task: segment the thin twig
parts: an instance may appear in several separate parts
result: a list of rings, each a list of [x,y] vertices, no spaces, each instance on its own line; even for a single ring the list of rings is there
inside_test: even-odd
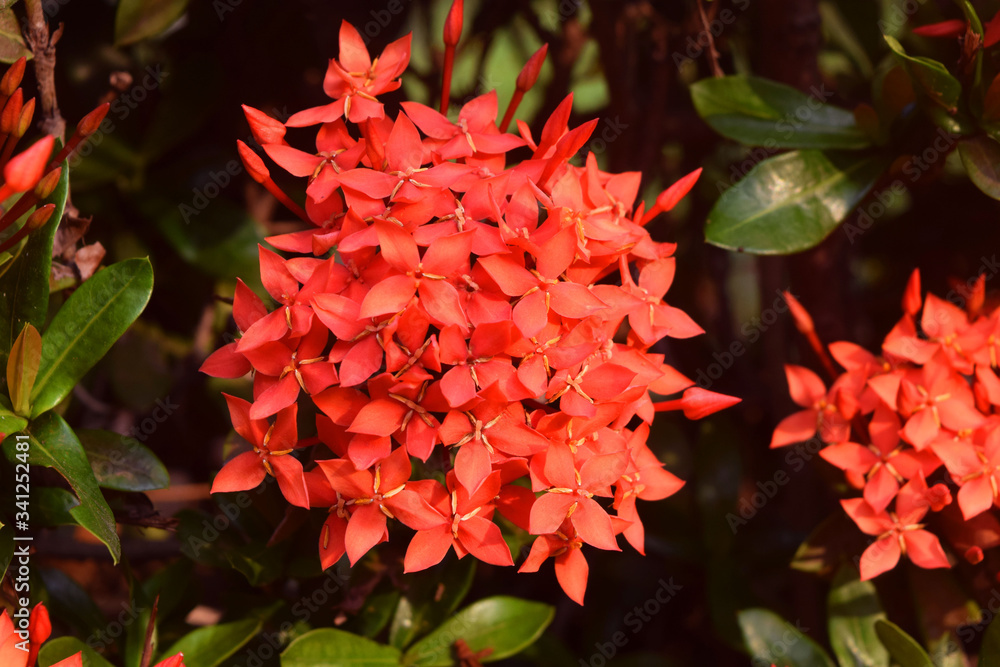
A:
[[[57,101],[54,76],[56,57],[55,46],[62,35],[63,27],[61,23],[57,29],[50,34],[46,21],[41,0],[25,0],[28,21],[25,30],[25,38],[32,53],[41,103],[41,129],[65,142],[65,121],[61,115]]]
[[[698,8],[703,29],[703,33],[707,39],[710,63],[714,77],[721,78],[724,74],[719,64],[720,55],[717,50],[715,44],[709,21],[705,11],[703,0],[698,0]]]

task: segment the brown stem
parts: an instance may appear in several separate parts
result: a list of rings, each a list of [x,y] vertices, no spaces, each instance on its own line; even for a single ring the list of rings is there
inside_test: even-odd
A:
[[[44,133],[55,135],[61,142],[65,140],[65,121],[61,115],[57,101],[54,74],[56,58],[55,46],[61,37],[63,29],[62,23],[51,35],[45,19],[41,0],[25,0],[27,15],[27,24],[25,28],[26,41],[33,55],[33,61],[37,79],[42,109],[41,126]]]
[[[716,48],[712,31],[710,27],[710,22],[705,10],[703,0],[698,0],[698,8],[700,17],[704,31],[703,34],[707,36],[709,58],[712,71],[714,77],[719,78],[724,76],[723,72],[719,64],[720,55]]]

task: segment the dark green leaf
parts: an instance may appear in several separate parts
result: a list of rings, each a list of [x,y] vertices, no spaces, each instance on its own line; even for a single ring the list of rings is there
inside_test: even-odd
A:
[[[5,367],[8,354],[15,339],[25,324],[29,323],[41,330],[47,316],[49,297],[49,278],[54,237],[63,213],[68,192],[69,174],[68,164],[64,162],[59,184],[47,201],[57,206],[44,227],[31,233],[19,255],[9,264],[0,269],[0,338],[0,363]]]
[[[985,135],[960,140],[958,147],[958,151],[964,166],[972,182],[984,193],[994,199],[1000,200],[1000,143]]]
[[[32,54],[26,45],[17,16],[13,10],[9,9],[10,5],[0,9],[0,62],[7,63],[12,63],[22,57],[32,59]]]
[[[401,600],[401,592],[395,588],[373,594],[368,596],[359,612],[343,627],[346,630],[368,638],[373,638],[377,635],[387,626],[399,604]]]
[[[70,511],[81,503],[69,490],[55,487],[42,487],[32,489],[32,519],[42,526],[76,525],[76,522]]]
[[[39,667],[48,667],[64,659],[81,652],[83,667],[115,667],[81,640],[75,637],[65,636],[45,642],[39,653],[38,662]]]
[[[884,39],[901,63],[909,76],[917,93],[932,106],[936,106],[950,116],[958,112],[958,104],[962,91],[961,83],[952,75],[942,63],[929,58],[908,55],[898,41],[892,37],[885,34]]]
[[[165,467],[150,449],[133,438],[102,430],[82,430],[77,430],[77,435],[86,452],[98,482],[103,487],[123,491],[138,492],[164,488],[169,485],[169,476]]]
[[[747,650],[754,660],[754,664],[761,662],[768,664],[778,662],[787,667],[834,667],[834,663],[824,650],[803,633],[806,628],[801,629],[787,622],[776,614],[765,609],[756,608],[739,612],[738,620]]]
[[[739,75],[717,78],[705,78],[691,85],[692,100],[700,116],[721,135],[745,144],[772,148],[861,149],[870,145],[869,138],[857,126],[852,112],[828,104],[825,99],[830,93],[823,88],[817,88],[812,95],[807,95],[789,86],[761,78]]]
[[[464,640],[472,651],[478,653],[488,648],[492,651],[481,661],[490,662],[514,655],[535,641],[552,621],[555,611],[552,606],[508,596],[495,596],[480,601],[460,611],[410,648],[404,656],[404,664],[426,667],[447,667],[453,664],[453,646],[458,639]]]
[[[187,6],[189,0],[120,0],[115,21],[115,42],[117,46],[123,46],[140,40],[158,35],[166,30],[181,17]]]
[[[23,417],[14,414],[8,398],[0,393],[0,433],[13,433],[23,430],[29,421]]]
[[[32,394],[32,413],[36,416],[54,407],[66,397],[87,372],[108,350],[136,319],[145,307],[152,292],[153,282],[152,268],[148,259],[130,259],[115,264],[98,272],[77,289],[61,307],[44,333],[41,368]]]
[[[102,635],[109,627],[102,612],[88,594],[71,578],[61,570],[53,568],[40,569],[40,575],[48,595],[48,606],[53,617],[72,624],[80,634],[89,640],[102,641],[111,640],[106,635]]]
[[[293,641],[281,655],[281,667],[363,667],[398,666],[400,659],[400,653],[396,648],[379,644],[371,640],[346,632],[331,628],[324,628],[311,631]]]
[[[99,488],[82,446],[73,431],[59,414],[47,413],[30,423],[25,432],[29,437],[31,464],[51,467],[61,474],[70,484],[80,501],[80,505],[69,511],[77,523],[91,532],[107,546],[115,562],[119,561],[121,550],[114,517]],[[8,455],[14,449],[7,446]]]
[[[261,631],[262,625],[261,620],[250,619],[196,629],[179,640],[162,654],[162,658],[172,656],[178,653],[184,653],[184,663],[186,667],[215,667],[239,650]]]
[[[475,571],[475,562],[472,558],[460,560],[449,560],[440,567],[444,569],[435,576],[417,576],[397,606],[389,634],[389,643],[398,648],[403,649],[419,637],[430,631],[453,613],[467,593],[472,582]]]
[[[933,663],[928,655],[916,640],[908,635],[896,625],[886,620],[877,620],[875,626],[879,639],[888,650],[893,660],[903,667],[934,667]]]
[[[887,165],[887,160],[880,156],[863,157],[847,154],[806,150],[787,153],[765,160],[754,167],[744,179],[724,192],[710,213],[706,228],[706,241],[720,247],[758,254],[789,254],[810,248],[818,244],[839,225],[873,187]]]
[[[875,621],[886,617],[880,606],[875,587],[869,582],[859,581],[855,569],[845,565],[837,574],[833,582],[828,600],[829,632],[831,645],[841,667],[889,667],[889,655],[875,633]]]
[[[194,565],[192,561],[182,557],[165,568],[160,569],[147,580],[142,583],[143,594],[148,599],[158,599],[158,619],[165,620],[176,610],[187,595],[193,592],[188,585],[194,575],[193,573]]]

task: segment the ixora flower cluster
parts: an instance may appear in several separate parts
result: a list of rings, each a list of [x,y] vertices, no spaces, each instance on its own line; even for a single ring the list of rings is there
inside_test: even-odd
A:
[[[308,229],[267,239],[274,248],[299,255],[289,259],[260,248],[261,280],[278,307],[272,311],[241,282],[236,289],[232,311],[242,337],[213,353],[202,367],[209,375],[234,378],[253,371],[253,403],[226,396],[235,428],[254,448],[227,462],[214,481],[213,492],[252,489],[272,474],[289,504],[330,510],[318,541],[322,565],[329,568],[346,553],[352,565],[387,536],[389,519],[415,530],[404,559],[406,571],[419,571],[440,562],[450,549],[498,566],[514,564],[494,515],[538,536],[520,570],[534,572],[551,556],[559,582],[570,597],[582,605],[588,572],[581,545],[619,551],[618,533],[642,553],[645,538],[635,501],[663,499],[684,484],[664,468],[645,442],[656,410],[679,410],[697,419],[739,400],[702,390],[648,349],[663,337],[687,338],[703,332],[686,314],[662,301],[675,273],[674,244],[653,242],[643,225],[670,208],[694,185],[695,172],[665,191],[650,210],[635,206],[640,173],[603,173],[591,153],[581,168],[568,162],[585,144],[598,121],[569,129],[571,97],[559,105],[536,140],[522,121],[516,135],[505,130],[523,93],[533,86],[544,59],[545,47],[531,58],[517,79],[517,94],[498,127],[496,91],[471,99],[452,120],[446,117],[450,68],[461,27],[461,2],[451,9],[445,31],[445,82],[441,112],[411,101],[392,119],[377,96],[396,89],[410,56],[410,36],[394,42],[372,61],[359,33],[346,22],[341,26],[339,59],[330,61],[323,88],[334,102],[295,114],[283,124],[252,108],[244,107],[255,138],[269,158],[293,176],[308,178],[304,210],[277,187],[260,157],[242,142],[238,148],[249,173],[310,225]],[[316,436],[300,440],[295,421],[300,395],[317,407]],[[315,150],[301,151],[286,142],[286,129],[318,126]],[[654,404],[651,393],[682,396]],[[521,151],[526,159],[509,166],[511,151]]]
[[[1000,505],[1000,422],[995,411],[1000,404],[1000,380],[996,373],[1000,343],[1000,308],[984,313],[985,277],[981,274],[962,307],[929,294],[921,304],[919,272],[912,273],[902,302],[904,315],[884,340],[881,359],[851,342],[829,344],[829,353],[845,371],[838,374],[814,332],[811,319],[799,303],[791,302],[798,327],[808,338],[834,380],[829,390],[814,372],[799,366],[785,366],[792,399],[803,409],[778,423],[770,447],[779,447],[817,437],[826,445],[819,453],[826,461],[843,470],[850,485],[863,490],[862,497],[842,500],[842,506],[862,532],[875,538],[860,558],[861,579],[867,580],[894,568],[903,554],[922,568],[946,568],[952,566],[939,540],[941,536],[971,564],[983,561],[983,550],[1000,545],[1000,524],[991,509]],[[947,482],[927,484],[932,475]]]

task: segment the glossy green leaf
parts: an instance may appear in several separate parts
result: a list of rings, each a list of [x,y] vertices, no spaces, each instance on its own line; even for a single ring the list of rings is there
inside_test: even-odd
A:
[[[958,151],[965,169],[973,183],[984,193],[994,199],[1000,200],[1000,142],[984,135],[961,140],[958,145]]]
[[[98,272],[77,289],[61,307],[43,334],[42,363],[32,396],[32,414],[36,416],[54,407],[66,397],[87,372],[128,328],[144,309],[151,295],[153,284],[153,272],[149,260],[144,258],[122,261]]]
[[[491,662],[517,654],[536,640],[551,622],[555,613],[554,607],[540,603],[507,596],[494,596],[477,602],[457,613],[411,647],[404,656],[403,664],[427,667],[447,667],[453,664],[453,646],[458,639],[464,640],[472,651],[478,653],[488,648],[492,651],[481,661]]]
[[[61,474],[70,484],[80,501],[80,505],[69,511],[77,523],[91,532],[107,546],[116,564],[120,557],[121,550],[114,517],[99,488],[82,446],[73,431],[59,414],[47,413],[29,424],[25,432],[29,436],[31,464],[51,467]],[[7,446],[8,456],[14,448]]]
[[[0,10],[0,62],[7,63],[12,63],[22,57],[32,59],[32,54],[25,42],[22,32],[20,23],[15,12],[8,5]]]
[[[453,613],[467,593],[475,572],[475,561],[471,559],[447,560],[441,567],[442,570],[437,577],[430,573],[426,576],[417,575],[396,608],[389,634],[389,643],[402,650],[420,636],[424,635],[438,625]]]
[[[382,667],[399,665],[401,653],[396,648],[379,644],[369,639],[329,627],[311,631],[293,641],[281,655],[281,667]]]
[[[58,186],[46,202],[57,205],[44,227],[31,233],[17,257],[9,264],[0,269],[0,363],[5,367],[8,354],[14,341],[27,322],[41,330],[47,316],[49,297],[49,278],[54,237],[63,213],[69,188],[69,165],[64,162]]]
[[[882,156],[858,156],[850,154],[805,150],[787,153],[765,160],[757,165],[738,183],[724,192],[710,213],[706,227],[706,241],[720,247],[758,254],[789,254],[810,248],[820,243],[843,221],[873,187],[888,164]]]
[[[816,88],[810,96],[789,86],[758,77],[735,75],[719,78],[705,78],[693,84],[690,89],[693,103],[700,116],[716,131],[726,137],[748,145],[772,148],[861,149],[870,145],[869,137],[856,125],[853,113],[827,103],[826,98],[832,94],[824,88]]]
[[[164,488],[169,485],[169,475],[164,465],[150,449],[134,438],[103,430],[82,430],[77,430],[77,435],[86,452],[98,482],[103,487],[123,491],[139,492]]]
[[[82,661],[83,667],[115,667],[81,640],[71,636],[64,636],[46,642],[40,650],[37,663],[39,667],[48,667],[62,660],[82,651]]]
[[[886,620],[877,620],[875,626],[879,639],[888,650],[893,660],[902,667],[935,667],[928,655],[918,642],[896,625]]]
[[[161,659],[183,652],[185,667],[216,667],[244,646],[261,631],[262,621],[255,619],[240,621],[199,628],[184,636],[169,648],[162,652]]]
[[[880,606],[875,588],[870,582],[858,580],[856,570],[846,565],[836,574],[828,599],[829,637],[835,655],[842,667],[889,667],[889,654],[879,640],[875,630],[875,622],[886,617]]]
[[[75,525],[76,521],[71,513],[72,509],[80,505],[79,501],[73,493],[65,489],[56,487],[41,487],[32,489],[32,519],[37,525],[44,526]]]
[[[7,385],[14,411],[17,415],[26,416],[30,414],[29,398],[38,373],[41,356],[41,337],[37,329],[29,323],[25,323],[21,332],[15,340],[8,358],[6,370]]]
[[[949,114],[955,114],[958,109],[958,104],[962,91],[961,83],[950,73],[944,64],[929,58],[908,55],[898,41],[893,37],[886,35],[884,39],[901,63],[909,76],[916,91],[926,100],[940,108]]]
[[[833,661],[821,647],[803,633],[804,628],[800,628],[787,622],[776,614],[765,609],[755,608],[739,612],[738,621],[744,640],[745,645],[755,664],[780,662],[784,667],[834,667]]]
[[[120,0],[115,18],[115,42],[118,47],[159,35],[176,22],[183,14],[190,0]]]
[[[374,638],[388,625],[401,601],[401,593],[398,589],[392,588],[368,596],[359,612],[344,625],[343,629],[368,638]]]

